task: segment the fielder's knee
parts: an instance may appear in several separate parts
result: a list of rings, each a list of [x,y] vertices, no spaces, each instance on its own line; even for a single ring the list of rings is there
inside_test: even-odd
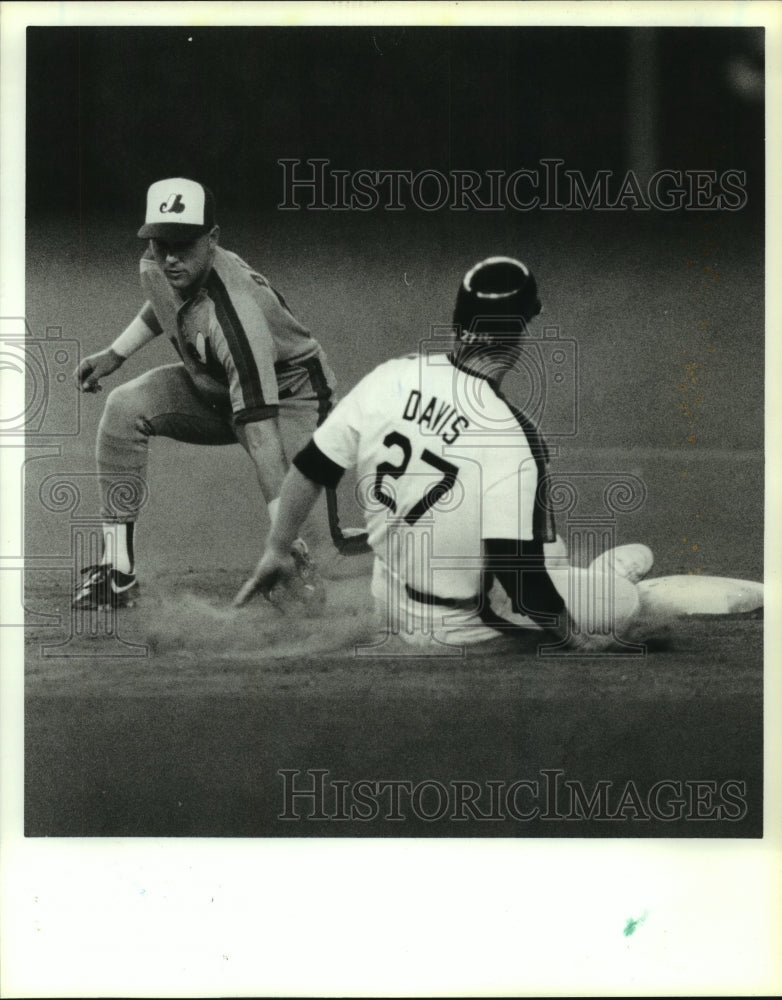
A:
[[[149,437],[151,429],[142,411],[142,399],[132,382],[115,387],[108,395],[98,431],[112,438],[134,438],[140,436]]]

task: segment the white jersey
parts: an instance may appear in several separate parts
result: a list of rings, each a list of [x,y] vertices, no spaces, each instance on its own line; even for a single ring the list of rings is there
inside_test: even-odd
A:
[[[396,358],[380,365],[347,394],[313,436],[317,448],[337,466],[357,469],[357,489],[375,554],[406,589],[444,601],[470,601],[480,594],[482,583],[482,539],[550,540],[554,536],[550,517],[535,500],[544,464],[543,446],[536,433],[485,378],[457,367],[446,354]]]

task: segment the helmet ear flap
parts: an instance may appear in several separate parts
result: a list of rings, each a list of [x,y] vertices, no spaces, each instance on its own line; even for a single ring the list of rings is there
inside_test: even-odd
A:
[[[457,293],[453,319],[457,339],[464,343],[489,343],[516,338],[525,335],[529,321],[541,312],[542,308],[534,276],[522,262],[508,257],[492,257],[479,262],[464,277]]]

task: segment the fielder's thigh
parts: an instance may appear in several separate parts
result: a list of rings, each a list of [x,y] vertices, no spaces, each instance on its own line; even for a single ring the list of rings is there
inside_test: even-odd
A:
[[[140,500],[145,490],[150,438],[159,435],[191,443],[217,445],[232,443],[236,441],[230,422],[199,396],[181,364],[176,364],[153,369],[116,388],[109,394],[99,427],[96,444],[96,455],[100,487],[102,516],[104,520],[134,521],[138,517]],[[136,498],[124,504],[122,510],[117,510],[111,496],[137,494]]]
[[[210,403],[198,393],[182,363],[155,368],[116,388],[109,394],[100,429],[113,438],[123,439],[156,436],[163,436],[190,443],[214,445],[236,443],[236,437],[231,425],[229,408]]]

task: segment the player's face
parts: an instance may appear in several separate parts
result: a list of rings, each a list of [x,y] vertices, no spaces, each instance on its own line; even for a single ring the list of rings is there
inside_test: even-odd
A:
[[[204,283],[212,265],[218,232],[217,226],[211,231],[189,241],[170,242],[162,239],[150,239],[150,248],[156,262],[163,272],[170,285],[184,297],[194,293]]]

